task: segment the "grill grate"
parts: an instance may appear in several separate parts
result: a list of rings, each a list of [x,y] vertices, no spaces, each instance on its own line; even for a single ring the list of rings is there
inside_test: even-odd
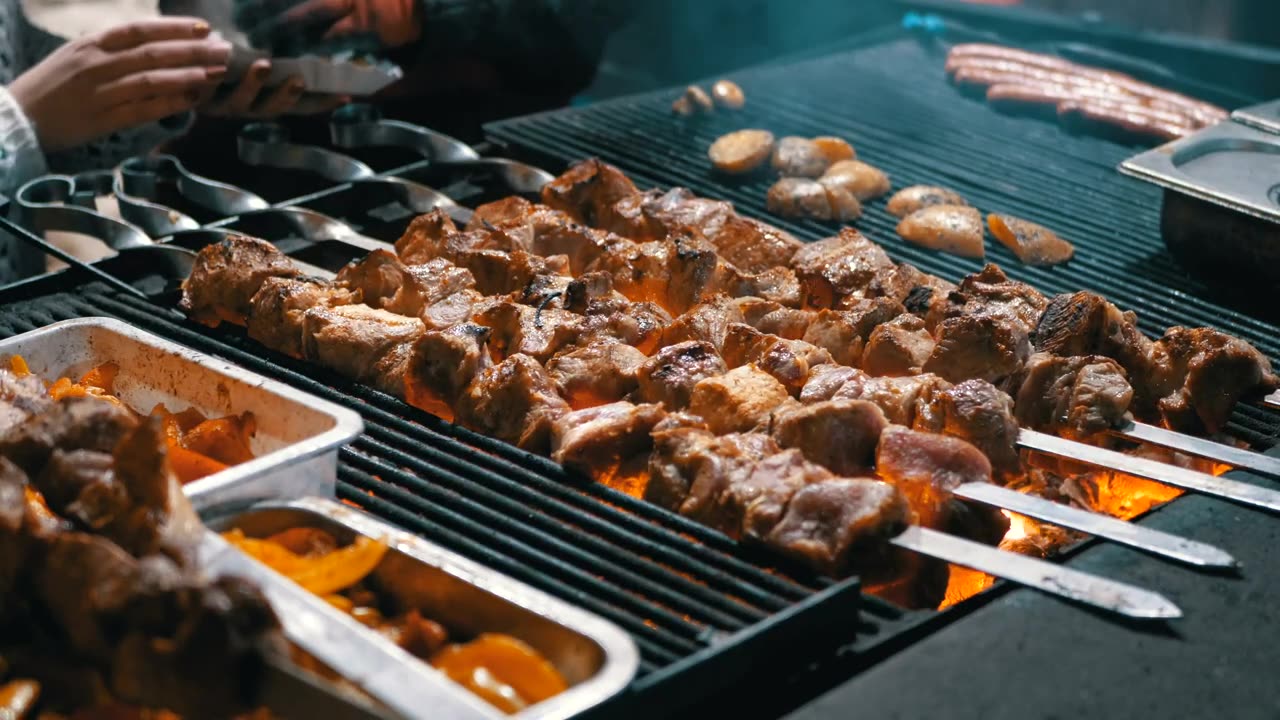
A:
[[[1245,288],[1236,296],[1188,277],[1166,252],[1159,237],[1160,189],[1117,174],[1113,168],[1136,149],[1097,138],[1068,136],[1049,122],[998,115],[980,101],[963,98],[945,79],[942,55],[896,33],[893,38],[861,49],[796,64],[745,71],[732,76],[749,97],[746,110],[684,120],[674,118],[668,108],[676,93],[664,91],[495,123],[485,129],[493,140],[550,168],[593,155],[618,166],[644,186],[684,186],[704,196],[731,200],[744,214],[765,219],[807,240],[832,235],[835,226],[811,221],[788,221],[767,214],[764,200],[771,178],[728,179],[715,175],[705,154],[710,143],[723,133],[746,127],[764,127],[778,135],[839,135],[851,140],[862,159],[885,170],[898,188],[919,182],[953,187],[981,209],[1010,212],[1047,225],[1077,245],[1076,259],[1058,268],[1023,267],[1004,246],[989,242],[989,257],[1013,276],[1049,293],[1089,290],[1102,293],[1125,309],[1137,311],[1144,331],[1158,335],[1171,325],[1209,325],[1247,339],[1273,359],[1280,357],[1280,330],[1274,308],[1251,305]],[[886,213],[883,200],[868,203],[856,226],[885,247],[892,257],[953,280],[980,268],[981,261],[936,253],[904,242],[895,234],[896,218]],[[1230,430],[1257,446],[1275,444],[1280,422],[1274,413],[1246,406],[1237,412]]]

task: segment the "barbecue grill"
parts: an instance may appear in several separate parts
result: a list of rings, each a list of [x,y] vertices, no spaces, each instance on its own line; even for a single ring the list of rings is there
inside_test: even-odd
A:
[[[945,611],[904,611],[862,592],[856,579],[838,582],[771,568],[770,561],[685,518],[568,474],[550,461],[441,421],[397,399],[264,349],[233,328],[213,330],[158,313],[150,302],[109,289],[74,270],[11,287],[0,294],[0,335],[7,336],[73,317],[107,314],[361,412],[367,433],[340,454],[338,495],[345,501],[613,621],[633,635],[642,656],[639,673],[629,692],[598,711],[598,716],[699,714],[737,706],[745,715],[768,716],[810,697],[820,689],[924,641],[1007,592],[1005,585]],[[1089,288],[1138,313],[1150,333],[1175,324],[1211,325],[1248,340],[1273,359],[1280,354],[1275,318],[1247,301],[1190,279],[1162,252],[1158,237],[1158,191],[1114,174],[1113,167],[1134,149],[1091,137],[1064,137],[1055,125],[994,115],[985,105],[959,97],[942,79],[942,56],[893,31],[869,35],[856,50],[798,64],[744,72],[733,77],[749,95],[746,112],[686,120],[673,119],[668,108],[674,92],[657,93],[490,125],[487,133],[510,155],[554,171],[581,157],[595,155],[622,168],[641,184],[687,186],[702,195],[731,199],[744,214],[765,218],[807,240],[831,235],[833,226],[773,219],[764,212],[765,181],[727,181],[711,174],[704,149],[720,133],[748,126],[770,127],[776,134],[844,134],[868,161],[886,170],[897,183],[931,182],[954,187],[979,205],[1022,215],[1053,227],[1077,245],[1077,259],[1053,270],[1022,267],[1002,248],[994,249],[994,261],[1047,293]],[[368,237],[394,241],[413,211],[390,198],[377,183],[317,178],[314,173],[239,168],[212,176],[256,191],[276,207],[309,208],[336,217]],[[380,149],[372,178],[394,177],[430,185],[467,207],[506,193],[470,171],[414,160],[410,151],[397,163]],[[975,261],[927,252],[897,240],[891,217],[875,202],[857,225],[898,259],[953,280],[980,267]],[[293,256],[331,269],[362,252],[348,245],[278,232],[268,235]],[[171,303],[172,280],[138,257],[124,254],[101,265]],[[1280,427],[1276,414],[1242,405],[1228,430],[1261,449],[1273,445]],[[728,691],[762,677],[783,690],[767,702]],[[203,226],[252,229],[245,217],[208,218]],[[1174,508],[1222,508],[1213,500],[1185,499]],[[1129,556],[1109,546],[1083,553]],[[1181,529],[1195,538],[1195,522]],[[1206,586],[1220,581],[1192,576]]]

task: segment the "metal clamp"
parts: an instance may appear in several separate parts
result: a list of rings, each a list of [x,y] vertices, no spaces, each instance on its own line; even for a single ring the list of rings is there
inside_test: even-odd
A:
[[[141,227],[154,237],[197,228],[200,224],[189,216],[159,202],[161,185],[174,186],[181,196],[222,216],[229,216],[269,208],[270,204],[260,197],[239,187],[215,181],[191,172],[175,157],[168,155],[133,157],[122,164],[114,184],[114,190],[123,218]]]
[[[15,195],[12,211],[14,221],[39,235],[51,230],[79,233],[99,239],[114,250],[152,245],[152,240],[143,229],[127,221],[105,216],[96,210],[94,203],[95,197],[112,194],[114,182],[111,171],[96,171],[77,175],[51,175],[35,179],[20,187]]]
[[[415,150],[434,165],[442,165],[467,173],[481,173],[495,177],[513,192],[524,194],[535,193],[554,179],[553,175],[542,169],[520,162],[503,158],[484,158],[472,147],[453,137],[402,121],[384,119],[378,109],[368,104],[349,104],[334,111],[330,119],[330,136],[334,145],[343,148],[355,148],[377,146],[397,146]]]
[[[400,202],[415,212],[425,213],[438,208],[451,210],[459,207],[455,201],[435,189],[401,178],[380,176],[368,165],[354,158],[320,147],[291,143],[288,132],[284,127],[274,123],[256,123],[247,126],[240,131],[237,144],[240,159],[250,165],[296,170],[313,173],[335,182],[357,182],[382,184]]]

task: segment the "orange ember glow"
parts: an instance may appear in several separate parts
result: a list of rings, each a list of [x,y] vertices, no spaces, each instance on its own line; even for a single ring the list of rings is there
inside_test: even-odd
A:
[[[650,479],[647,463],[635,462],[613,463],[606,469],[593,473],[594,481],[635,498],[642,499]]]

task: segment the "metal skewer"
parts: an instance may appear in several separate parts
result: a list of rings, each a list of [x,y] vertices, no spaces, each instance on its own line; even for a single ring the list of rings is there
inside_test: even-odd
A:
[[[1120,582],[1103,578],[1044,561],[1004,551],[982,544],[918,526],[912,526],[889,541],[894,545],[942,560],[974,569],[1046,592],[1132,618],[1157,620],[1179,618],[1183,613],[1178,606],[1160,594]]]
[[[1216,496],[1238,503],[1257,507],[1280,513],[1280,492],[1237,481],[1093,446],[1022,428],[1018,436],[1018,444],[1025,448],[1042,452],[1208,495]]]
[[[1077,530],[1151,553],[1196,566],[1216,568],[1232,568],[1237,566],[1236,560],[1226,552],[1216,547],[1100,514],[1064,505],[988,483],[966,483],[952,490],[955,496],[1005,509],[1062,527]]]
[[[1264,397],[1262,402],[1264,406],[1274,409],[1280,410],[1280,390],[1276,390]]]
[[[1249,450],[1203,438],[1187,435],[1144,423],[1133,422],[1114,430],[1113,434],[1132,440],[1163,447],[1275,478],[1280,478],[1280,459]]]

